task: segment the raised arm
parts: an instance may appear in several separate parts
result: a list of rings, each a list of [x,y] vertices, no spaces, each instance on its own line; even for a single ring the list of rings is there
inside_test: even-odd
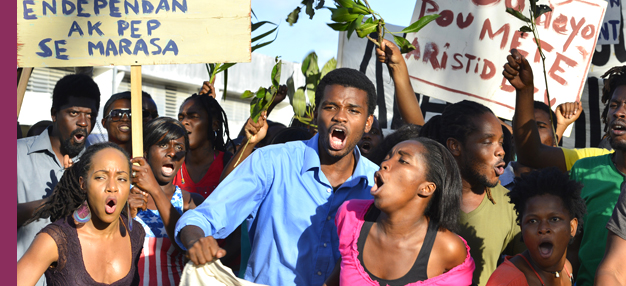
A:
[[[533,75],[532,70],[528,62],[517,50],[513,49],[507,58],[507,62],[504,67],[503,75],[516,90],[516,107],[513,122],[513,134],[518,162],[526,166],[537,169],[555,166],[559,168],[561,171],[566,172],[567,168],[563,151],[559,148],[543,145],[535,122],[533,100],[534,102],[534,92]]]
[[[17,285],[35,285],[39,279],[50,265],[58,260],[58,249],[56,243],[50,235],[46,233],[40,233],[35,238],[27,251],[17,263]]]
[[[386,63],[390,74],[394,82],[397,104],[400,110],[401,116],[406,123],[423,126],[425,124],[423,115],[416,96],[410,82],[408,70],[404,59],[400,51],[396,45],[385,39],[384,39],[380,48],[375,49],[378,61]]]
[[[568,126],[577,120],[582,112],[582,105],[580,101],[576,102],[569,102],[560,104],[556,109],[555,115],[557,122],[556,134],[559,141],[561,141],[564,133]]]
[[[605,255],[598,268],[596,273],[594,285],[610,286],[615,285],[626,285],[626,270],[623,265],[621,260],[626,256],[626,241],[611,231],[609,231],[605,253]]]
[[[267,112],[263,111],[256,124],[250,117],[243,129],[245,133],[246,137],[242,142],[241,147],[232,157],[224,169],[220,177],[220,182],[224,180],[235,168],[239,164],[249,156],[253,151],[255,147],[260,141],[264,139],[267,133],[268,128],[267,119]]]

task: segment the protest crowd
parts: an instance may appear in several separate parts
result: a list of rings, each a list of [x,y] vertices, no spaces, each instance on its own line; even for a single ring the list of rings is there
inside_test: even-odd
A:
[[[350,68],[337,68],[322,77],[315,91],[314,124],[308,126],[294,119],[290,127],[266,119],[275,105],[287,98],[284,86],[257,120],[250,118],[241,130],[229,130],[227,114],[216,99],[214,84],[207,82],[179,106],[178,119],[161,116],[150,94],[142,92],[142,114],[131,114],[131,92],[114,93],[100,111],[100,89],[90,76],[80,73],[64,76],[54,87],[50,121],[33,126],[26,137],[17,139],[17,253],[17,280],[19,285],[194,285],[182,279],[184,272],[219,262],[245,281],[270,285],[626,285],[626,268],[620,260],[626,256],[626,196],[623,183],[626,172],[626,66],[611,67],[604,75],[603,147],[572,149],[558,147],[565,131],[583,112],[580,102],[562,103],[553,110],[543,102],[534,100],[535,82],[542,80],[523,54],[513,48],[499,72],[515,90],[515,115],[509,124],[481,103],[465,100],[448,105],[441,114],[425,120],[411,84],[407,65],[397,45],[385,39],[375,51],[378,61],[387,67],[395,88],[395,96],[404,125],[385,135],[374,113],[377,103],[376,87],[364,73]],[[141,116],[143,123],[143,156],[132,157],[131,116]],[[100,112],[108,138],[90,136]]]

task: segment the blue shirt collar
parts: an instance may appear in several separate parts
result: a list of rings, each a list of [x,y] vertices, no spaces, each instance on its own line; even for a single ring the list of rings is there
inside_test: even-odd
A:
[[[46,150],[50,152],[50,154],[55,154],[52,148],[50,140],[49,131],[52,127],[47,127],[41,134],[36,137],[30,147],[28,154],[29,155],[34,152],[46,151]]]
[[[309,140],[305,142],[306,147],[304,153],[304,158],[303,165],[301,171],[301,175],[310,170],[314,168],[321,169],[321,165],[319,153],[319,134],[317,134]],[[353,151],[357,162],[356,167],[352,175],[342,186],[352,187],[359,183],[364,178],[366,185],[368,182],[368,177],[369,175],[361,159],[361,155],[358,146],[355,146]]]

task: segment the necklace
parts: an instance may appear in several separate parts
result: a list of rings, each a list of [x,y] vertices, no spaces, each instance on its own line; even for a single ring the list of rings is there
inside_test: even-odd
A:
[[[523,254],[519,254],[516,256],[519,256],[523,258],[524,260],[530,267],[536,275],[540,281],[542,286],[545,286],[545,284],[543,280],[533,266]],[[553,272],[549,271],[545,271],[554,274],[556,278],[560,278],[560,274],[558,274],[564,270],[562,269],[561,271],[557,271]],[[571,283],[573,279],[571,275],[569,275],[570,281]],[[565,265],[564,268],[565,270]]]

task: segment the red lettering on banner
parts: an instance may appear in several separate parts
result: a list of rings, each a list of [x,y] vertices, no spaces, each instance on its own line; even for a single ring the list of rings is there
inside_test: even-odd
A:
[[[513,35],[511,44],[510,49],[517,49],[521,46],[521,42],[518,40],[521,38],[525,40],[528,34],[527,33],[523,33],[519,31],[515,31]],[[524,55],[520,49],[520,53],[526,57],[528,54],[526,51]]]
[[[452,11],[448,10],[444,10],[439,13],[440,17],[437,18],[436,21],[437,24],[442,27],[446,27],[452,23],[454,19],[454,14]]]
[[[452,65],[452,69],[454,70],[458,70],[463,68],[463,65],[460,59],[458,58],[459,56],[461,57],[463,56],[459,53],[455,53],[453,57],[454,59],[458,64],[458,66]]]
[[[575,67],[577,64],[577,62],[569,58],[562,54],[557,52],[556,54],[557,54],[556,58],[553,64],[548,73],[549,76],[557,82],[562,85],[565,86],[567,85],[567,81],[555,73],[560,72],[562,73],[566,71],[560,66],[561,62],[563,62],[570,67]]]
[[[434,70],[440,69],[440,65],[437,59],[438,51],[439,53],[438,47],[436,43],[430,42],[425,45],[425,50],[424,55],[423,62],[430,62]]]
[[[542,40],[540,40],[540,44],[543,51],[551,52],[553,50],[553,46],[552,46],[546,42],[545,42]],[[540,55],[539,49],[536,49],[534,60],[535,63],[539,63],[541,58]]]
[[[494,77],[496,72],[495,65],[490,61],[486,59],[483,60],[484,64],[483,67],[482,72],[480,75],[480,77],[484,80],[488,80]]]
[[[424,0],[422,3],[422,5],[420,11],[420,18],[424,16],[426,12],[427,13],[434,13],[438,11],[439,10],[439,6],[438,5],[435,1],[431,0]],[[427,4],[431,4],[431,8],[426,8]]]
[[[473,3],[478,6],[483,6],[495,4],[499,2],[501,0],[472,0]]]
[[[567,17],[561,14],[554,20],[554,21],[552,26],[555,32],[565,35],[567,31]]]
[[[415,45],[415,50],[412,51],[406,54],[404,58],[409,59],[412,54],[414,58],[414,60],[419,60],[420,56],[420,47],[418,43],[417,37],[413,39],[412,44],[414,47]]]
[[[588,40],[592,38],[595,33],[595,26],[590,24],[586,26],[585,27],[581,32],[581,36],[585,39]]]
[[[563,52],[565,52],[571,43],[573,39],[578,33],[586,21],[584,17],[577,23],[576,22],[573,16],[570,21],[571,27],[572,27],[572,31],[569,36],[563,47]]]
[[[512,0],[506,0],[505,2],[505,6],[508,8],[512,8],[517,10],[519,11],[523,11],[525,7],[525,0],[516,0],[516,4],[515,2],[514,4]]]
[[[464,22],[463,19],[462,13],[459,13],[457,16],[457,26],[461,29],[463,29],[469,26],[473,21],[474,17],[472,14],[473,13],[469,13]]]
[[[545,29],[549,29],[549,26],[551,21],[552,15],[552,11],[548,12],[546,12],[536,19],[536,25],[539,26],[543,24]],[[554,8],[551,4],[550,7],[553,11],[554,9]]]
[[[508,80],[504,77],[503,76],[502,81],[500,86],[501,90],[502,90],[506,92],[514,92],[515,90],[515,88],[511,85],[509,84]]]
[[[474,59],[476,59],[476,56],[469,54],[468,55],[466,52],[465,57],[469,59],[468,60],[466,68],[466,73],[469,73],[471,62]]]
[[[494,36],[496,36],[502,33],[503,33],[502,39],[501,42],[500,49],[504,49],[506,45],[507,42],[510,29],[510,25],[508,23],[504,25],[494,33],[491,27],[491,23],[490,19],[486,19],[481,30],[481,32],[479,38],[482,41],[486,33],[488,33],[489,38],[493,40]]]

